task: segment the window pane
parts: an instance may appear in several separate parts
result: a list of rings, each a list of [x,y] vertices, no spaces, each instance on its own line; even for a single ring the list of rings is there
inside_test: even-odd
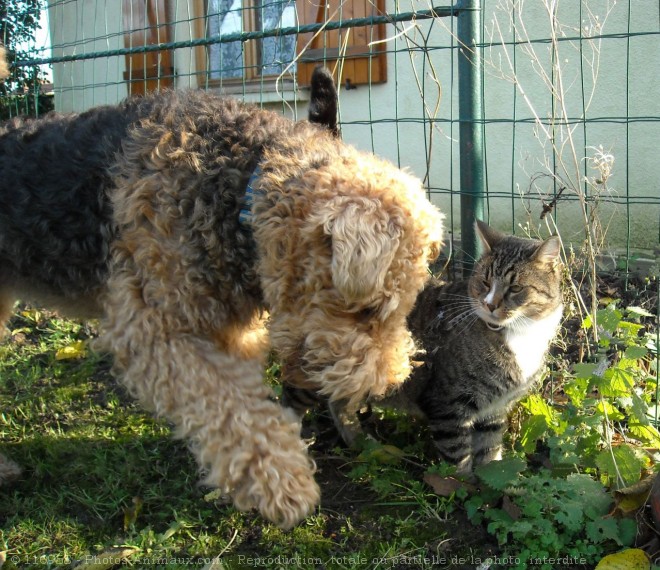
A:
[[[243,5],[243,0],[208,0],[207,23],[208,36],[213,36],[239,32],[243,31],[243,19],[242,15]],[[242,43],[239,41],[227,43],[210,45],[208,49],[210,64],[209,74],[211,79],[242,78],[244,69]]]
[[[259,67],[263,75],[280,75],[295,57],[296,41],[296,35],[264,38],[261,43]],[[257,4],[261,30],[269,30],[296,26],[296,17],[295,0],[258,0]],[[293,66],[289,71],[294,72]]]

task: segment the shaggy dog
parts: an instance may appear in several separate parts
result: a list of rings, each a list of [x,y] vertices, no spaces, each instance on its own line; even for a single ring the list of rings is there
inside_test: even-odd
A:
[[[17,298],[38,302],[77,317],[101,317],[101,346],[113,354],[115,367],[128,389],[143,405],[172,422],[179,437],[185,437],[205,474],[205,482],[229,492],[239,510],[257,507],[263,516],[287,529],[310,513],[319,500],[313,465],[299,436],[299,423],[292,411],[279,406],[261,376],[268,344],[278,352],[288,381],[352,403],[382,394],[408,377],[415,348],[405,320],[428,276],[427,265],[439,252],[443,218],[427,200],[420,181],[370,154],[359,152],[319,127],[201,91],[158,93],[73,115],[51,114],[37,120],[13,119],[0,127],[0,319],[7,320]]]
[[[0,81],[4,80],[8,77],[10,73],[9,68],[6,57],[6,48],[0,44]]]

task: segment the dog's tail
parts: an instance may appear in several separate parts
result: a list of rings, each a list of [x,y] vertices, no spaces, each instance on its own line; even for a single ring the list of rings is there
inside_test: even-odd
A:
[[[0,44],[0,81],[2,81],[9,77],[10,72],[9,71],[9,66],[7,61],[6,52],[6,48]]]
[[[328,69],[322,66],[317,66],[312,74],[311,80],[310,101],[308,115],[309,121],[326,127],[331,131],[334,136],[339,137],[340,135],[337,119],[338,107],[338,99],[336,87],[332,75]]]

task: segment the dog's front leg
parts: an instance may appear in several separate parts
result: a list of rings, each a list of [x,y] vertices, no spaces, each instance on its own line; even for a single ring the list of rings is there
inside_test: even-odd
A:
[[[171,330],[157,310],[145,307],[140,314],[127,310],[124,303],[120,308],[108,306],[104,339],[112,352],[124,382],[141,403],[174,423],[177,435],[187,439],[201,467],[207,472],[205,482],[229,492],[237,508],[244,510],[256,507],[264,517],[285,528],[291,527],[310,513],[319,500],[319,490],[313,478],[314,467],[299,436],[300,426],[294,414],[278,405],[262,379],[263,359],[252,355],[244,346],[250,342],[236,342],[237,330],[232,335],[233,352],[216,339]],[[243,336],[248,337],[255,332],[247,330]]]

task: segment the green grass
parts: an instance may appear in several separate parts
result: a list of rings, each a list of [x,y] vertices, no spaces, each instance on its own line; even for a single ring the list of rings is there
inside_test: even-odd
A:
[[[109,358],[90,351],[89,342],[95,331],[90,326],[55,318],[50,314],[25,309],[10,322],[11,336],[0,345],[1,450],[24,468],[22,479],[0,490],[0,551],[6,551],[4,568],[64,568],[93,562],[90,555],[100,555],[106,569],[123,560],[138,568],[200,568],[220,554],[224,568],[264,567],[312,568],[322,564],[329,568],[358,568],[393,567],[393,562],[408,562],[407,568],[430,568],[430,557],[446,548],[447,537],[457,525],[446,517],[454,508],[453,502],[430,495],[421,485],[421,471],[412,465],[376,466],[356,474],[355,469],[367,464],[353,453],[320,448],[315,453],[324,497],[319,511],[290,532],[284,532],[251,513],[238,513],[230,504],[200,485],[196,464],[183,443],[172,439],[169,426],[139,409],[111,375]],[[460,553],[471,545],[453,542],[451,549]]]
[[[405,414],[385,410],[377,411],[377,434],[384,444],[366,440],[358,450],[343,450],[328,414],[316,413],[306,420],[302,436],[314,440],[309,450],[317,464],[322,497],[318,511],[287,533],[262,520],[258,514],[237,512],[221,494],[200,486],[197,467],[185,444],[172,438],[170,427],[139,408],[111,375],[111,359],[90,350],[95,326],[55,318],[52,314],[24,309],[11,320],[9,338],[0,344],[0,449],[25,469],[19,481],[0,489],[0,566],[5,570],[20,568],[68,568],[106,570],[115,567],[185,569],[204,568],[216,557],[214,570],[251,568],[348,569],[473,569],[493,556],[501,562],[488,568],[585,568],[584,564],[557,566],[529,563],[529,557],[540,553],[559,558],[578,553],[594,561],[629,544],[635,534],[636,512],[623,521],[589,511],[596,496],[605,514],[611,512],[602,465],[597,462],[580,468],[590,483],[579,478],[563,481],[569,471],[553,473],[546,466],[554,451],[576,448],[577,436],[567,443],[553,434],[589,409],[586,404],[571,412],[564,397],[556,405],[531,406],[543,398],[527,399],[525,420],[511,431],[509,441],[517,451],[503,461],[477,472],[479,489],[462,487],[453,494],[424,481],[426,475],[447,482],[448,467],[429,460],[432,445],[421,426]],[[640,395],[653,405],[657,357],[648,350],[631,352],[630,346],[658,338],[639,324],[627,324],[625,349],[647,389]],[[575,399],[575,381],[566,357],[570,345],[556,357],[555,374]],[[275,382],[279,372],[275,362],[266,371],[267,380]],[[584,524],[569,524],[579,515],[591,526],[585,534]],[[640,502],[638,517],[642,521],[645,507]],[[511,564],[503,556],[521,557]],[[617,320],[617,331],[626,322]],[[612,358],[619,365],[628,361]]]

